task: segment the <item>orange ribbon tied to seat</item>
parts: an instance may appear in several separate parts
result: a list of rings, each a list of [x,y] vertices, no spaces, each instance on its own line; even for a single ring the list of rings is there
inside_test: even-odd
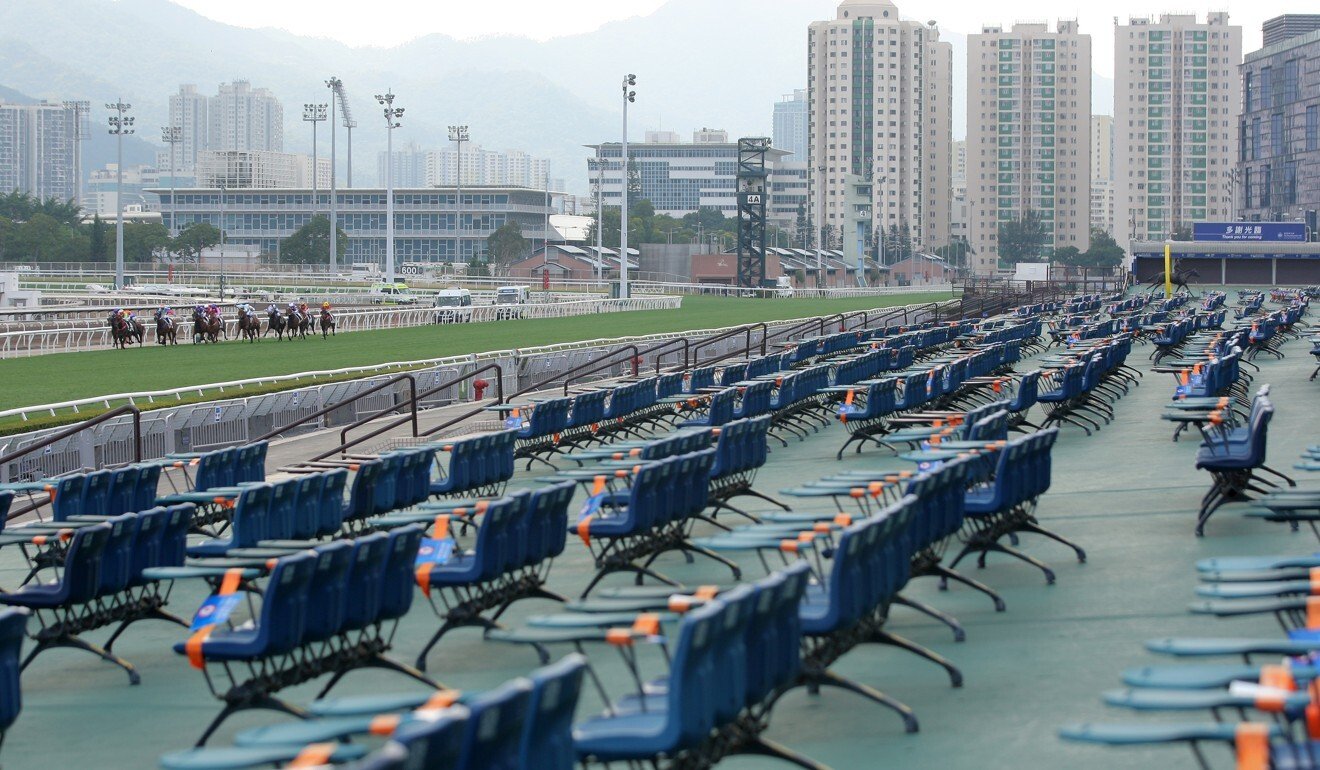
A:
[[[1306,629],[1320,629],[1320,596],[1311,596],[1306,599]]]
[[[339,744],[332,742],[312,744],[304,748],[286,767],[293,768],[308,768],[328,766]]]
[[[591,524],[595,514],[593,513],[582,518],[577,524],[576,531],[584,545],[590,546],[590,537],[589,533]],[[606,483],[606,477],[602,475],[594,476],[592,496],[599,495],[603,493]]]
[[[191,635],[185,644],[185,651],[191,665],[199,669],[205,669],[205,659],[202,648],[205,641],[215,630],[216,624],[212,623],[199,629]],[[216,595],[223,596],[232,595],[237,591],[241,583],[243,570],[238,568],[226,570],[219,589]]]

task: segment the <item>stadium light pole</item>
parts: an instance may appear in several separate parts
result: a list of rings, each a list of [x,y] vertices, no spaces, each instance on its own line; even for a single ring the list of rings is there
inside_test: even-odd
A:
[[[312,124],[312,168],[311,172],[312,182],[312,215],[314,219],[318,212],[318,186],[317,181],[318,173],[317,162],[318,158],[317,151],[317,123],[326,120],[326,104],[304,103],[303,120]]]
[[[463,261],[461,245],[462,241],[462,218],[463,212],[462,189],[462,145],[470,140],[469,127],[465,125],[449,125],[448,130],[448,140],[455,142],[457,147],[456,200],[455,250],[455,261]]]
[[[597,157],[588,160],[589,171],[595,171],[596,222],[595,228],[596,242],[595,276],[597,281],[601,281],[603,264],[602,250],[603,244],[603,215],[602,176],[605,163],[602,158]]]
[[[178,126],[165,126],[161,128],[162,141],[169,146],[170,162],[170,223],[168,232],[172,236],[177,236],[175,192],[176,178],[175,163],[175,146],[182,142],[182,128]]]
[[[332,74],[329,80],[325,81],[326,88],[330,88],[330,272],[334,272],[339,260],[339,214],[335,199],[339,191],[335,183],[335,167],[338,163],[339,159],[335,152],[335,97],[339,96],[339,92],[344,86],[344,82]]]
[[[622,81],[623,115],[621,150],[622,167],[622,186],[620,250],[620,280],[619,299],[627,299],[629,295],[628,276],[628,202],[629,184],[628,161],[628,104],[635,102],[636,92],[630,88],[636,84],[635,74],[627,74]]]
[[[116,103],[107,103],[106,108],[115,112],[108,118],[110,134],[115,136],[117,141],[116,186],[116,267],[115,275],[116,289],[122,290],[125,286],[124,265],[124,225],[122,195],[123,173],[123,137],[134,133],[134,118],[126,115],[131,105],[118,100]]]
[[[392,139],[393,131],[401,126],[400,119],[404,113],[404,108],[393,106],[395,95],[388,91],[383,95],[376,95],[376,99],[383,107],[383,114],[387,123],[386,206],[386,270],[385,283],[390,284],[395,283],[394,220],[393,168]]]

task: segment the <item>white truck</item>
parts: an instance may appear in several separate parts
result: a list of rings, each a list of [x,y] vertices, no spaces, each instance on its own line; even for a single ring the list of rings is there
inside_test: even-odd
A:
[[[521,305],[527,304],[530,290],[526,285],[498,287],[495,292],[496,318],[498,320],[522,318]]]
[[[472,321],[472,296],[470,290],[458,288],[440,290],[436,295],[434,301],[434,323],[465,323]]]

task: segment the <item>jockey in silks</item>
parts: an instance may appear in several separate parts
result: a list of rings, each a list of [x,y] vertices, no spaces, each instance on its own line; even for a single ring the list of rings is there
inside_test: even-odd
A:
[[[309,311],[307,303],[304,302],[299,304],[299,310],[300,314],[304,317],[309,317]]]
[[[297,303],[289,302],[287,311],[289,315],[296,316],[298,315],[298,308]]]

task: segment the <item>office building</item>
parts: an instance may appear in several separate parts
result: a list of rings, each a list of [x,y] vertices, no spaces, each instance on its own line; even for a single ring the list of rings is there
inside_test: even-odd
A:
[[[485,255],[488,236],[507,222],[518,222],[526,239],[535,242],[544,239],[547,210],[544,191],[512,187],[463,187],[463,205],[459,207],[455,188],[415,188],[394,190],[396,262],[469,262]],[[236,190],[223,193],[224,228],[227,243],[257,247],[266,256],[275,257],[282,241],[311,219],[313,208],[310,188],[282,190]],[[386,189],[355,189],[338,191],[338,224],[348,237],[347,261],[384,263],[386,231]],[[177,225],[180,229],[200,220],[221,227],[221,190],[214,188],[177,189]],[[170,213],[168,188],[149,191],[161,197],[165,213]],[[324,213],[328,192],[321,188],[319,211]],[[455,228],[461,211],[462,234]]]
[[[1315,31],[1320,29],[1320,14],[1286,14],[1265,21],[1262,26],[1263,36],[1263,48],[1269,48],[1277,44]]]
[[[1308,212],[1320,209],[1320,67],[1320,26],[1302,22],[1286,23],[1289,15],[1265,21],[1266,37],[1275,41],[1247,55],[1241,69],[1244,94],[1237,168],[1236,219],[1268,221],[1305,220]],[[1307,16],[1300,19],[1320,21],[1320,16]],[[1283,30],[1299,30],[1289,38]]]
[[[1047,261],[1056,248],[1072,246],[1084,251],[1089,247],[1091,180],[1091,36],[1079,32],[1077,21],[1059,21],[1055,31],[1039,23],[1019,23],[1008,29],[992,25],[968,37],[968,76],[967,202],[973,270],[983,273],[997,270],[1001,257],[998,240],[1001,227],[1035,215],[1046,235],[1039,254],[1019,256],[1018,261]]]
[[[225,187],[231,189],[249,188],[256,189],[288,189],[312,186],[312,158],[306,155],[282,152],[229,150],[223,151],[208,150],[200,153],[195,167],[196,187]],[[317,158],[316,188],[328,194],[330,184],[331,162],[329,158]]]
[[[78,119],[75,109],[61,104],[43,102],[36,104],[7,104],[0,101],[0,193],[21,192],[43,199],[72,200],[78,197],[79,181],[76,175]]]
[[[767,240],[777,246],[808,248],[814,241],[808,223],[808,165],[805,160],[794,160],[791,154],[775,164],[768,177],[769,197],[767,208],[767,219],[773,229]]]
[[[726,131],[711,129],[694,131],[692,142],[651,142],[629,143],[629,156],[633,188],[631,200],[649,200],[657,213],[680,217],[703,208],[715,208],[728,217],[736,216],[736,182],[738,146],[736,141],[730,142]],[[601,174],[602,199],[605,207],[620,206],[623,181],[620,143],[612,142],[587,146],[606,164]],[[772,147],[765,156],[772,172],[777,164],[788,153]],[[666,135],[652,134],[657,138],[673,138]],[[595,173],[589,172],[594,182]]]
[[[1237,155],[1242,90],[1238,67],[1241,62],[1241,27],[1229,25],[1228,13],[1212,12],[1200,23],[1194,14],[1165,14],[1155,18],[1131,18],[1128,24],[1115,26],[1114,200],[1116,241],[1126,249],[1131,241],[1160,241],[1191,227],[1192,222],[1223,220],[1231,215],[1233,165]]]
[[[841,237],[844,244],[874,244],[876,230],[907,229],[916,248],[929,250],[948,243],[951,197],[952,127],[952,48],[940,39],[937,25],[901,19],[897,5],[883,0],[845,0],[838,6],[835,20],[813,22],[808,29],[809,192],[813,223],[832,229],[834,240],[842,229],[855,228]],[[858,190],[865,190],[866,205],[857,204]]]
[[[793,93],[785,96],[774,105],[773,116],[772,145],[791,154],[793,161],[805,163],[807,158],[807,140],[809,128],[809,120],[807,94],[806,89],[795,89]]]

